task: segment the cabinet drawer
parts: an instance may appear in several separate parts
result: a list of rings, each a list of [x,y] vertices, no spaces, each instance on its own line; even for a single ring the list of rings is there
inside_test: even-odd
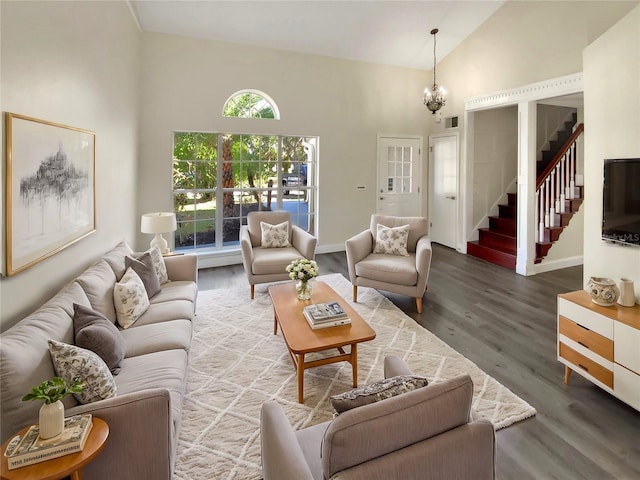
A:
[[[598,313],[583,307],[565,299],[558,297],[558,314],[569,318],[583,326],[607,338],[613,339],[613,330],[614,320]]]
[[[559,319],[559,332],[569,338],[598,355],[610,361],[613,361],[614,348],[614,344],[612,340],[601,335],[568,319],[560,314]]]
[[[615,349],[615,362],[640,375],[640,330],[631,327],[620,322],[616,322],[614,327]]]
[[[640,376],[629,370],[619,365],[614,364],[614,372],[615,376],[614,387],[614,392],[616,396],[636,409],[640,410]]]
[[[595,362],[582,355],[560,341],[559,350],[560,356],[575,366],[573,369],[578,372],[583,372],[588,374],[610,388],[613,388],[613,372],[607,369]]]

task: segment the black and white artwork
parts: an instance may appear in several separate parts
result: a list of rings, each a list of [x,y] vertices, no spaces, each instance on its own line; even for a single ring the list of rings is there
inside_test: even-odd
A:
[[[15,274],[54,254],[91,233],[95,230],[95,134],[89,131],[14,114],[8,113],[6,121],[7,135],[7,220],[6,228],[7,243],[7,275]]]

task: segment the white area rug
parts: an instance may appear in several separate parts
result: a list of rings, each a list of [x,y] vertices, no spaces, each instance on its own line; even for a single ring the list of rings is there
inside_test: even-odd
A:
[[[199,293],[188,379],[174,478],[182,480],[227,479],[261,479],[259,418],[262,402],[273,398],[282,405],[293,427],[299,429],[331,419],[333,413],[328,401],[329,396],[351,389],[352,370],[348,363],[328,365],[305,371],[304,384],[305,404],[297,403],[296,374],[281,334],[273,335],[273,311],[266,285],[257,285],[254,301],[249,300],[249,287],[221,290],[204,291]],[[373,289],[359,288],[359,303],[351,305],[378,332],[374,341],[358,344],[359,386],[383,378],[383,358],[391,353],[400,356],[416,374],[424,375],[436,383],[463,373],[471,374],[474,384],[474,409],[500,429],[534,415],[536,410],[403,313],[385,297]],[[346,299],[351,299],[352,285],[339,273],[319,277]]]

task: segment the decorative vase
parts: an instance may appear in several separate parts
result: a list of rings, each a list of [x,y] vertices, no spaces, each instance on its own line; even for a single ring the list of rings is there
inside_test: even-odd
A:
[[[307,280],[308,281],[299,280],[296,284],[296,288],[297,298],[300,300],[310,300],[311,296],[312,289],[311,282]]]
[[[595,277],[590,277],[589,281],[587,282],[586,289],[590,295],[593,302],[602,306],[611,306],[615,304],[618,299],[620,292],[615,282],[611,278]]]
[[[618,300],[619,304],[626,307],[632,307],[636,304],[636,300],[633,280],[625,278],[621,278],[620,283],[620,296]]]
[[[43,439],[53,438],[63,432],[64,426],[64,404],[59,400],[51,404],[43,404],[39,411],[39,419],[40,437]]]

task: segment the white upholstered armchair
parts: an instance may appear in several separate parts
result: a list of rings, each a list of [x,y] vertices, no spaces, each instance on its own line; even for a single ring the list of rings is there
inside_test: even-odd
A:
[[[418,313],[422,312],[422,298],[427,287],[432,255],[431,243],[427,236],[428,232],[427,220],[422,217],[398,217],[373,214],[371,217],[370,228],[358,234],[346,241],[346,251],[349,275],[353,288],[353,302],[357,301],[357,286],[365,286],[415,298]],[[408,235],[406,239],[406,251],[394,247],[390,249],[376,249],[376,243],[379,239],[378,224],[383,235],[387,234],[391,239],[401,227],[408,225]],[[376,251],[390,253],[377,253]]]
[[[247,225],[242,226],[240,232],[240,242],[244,268],[249,282],[251,299],[254,299],[254,285],[290,279],[286,268],[290,262],[296,259],[305,258],[313,260],[315,256],[316,238],[299,227],[291,224],[290,213],[283,211],[257,211],[247,214]],[[261,222],[272,226],[276,226],[286,222],[288,227],[287,232],[288,246],[267,248],[262,242],[263,238]]]

